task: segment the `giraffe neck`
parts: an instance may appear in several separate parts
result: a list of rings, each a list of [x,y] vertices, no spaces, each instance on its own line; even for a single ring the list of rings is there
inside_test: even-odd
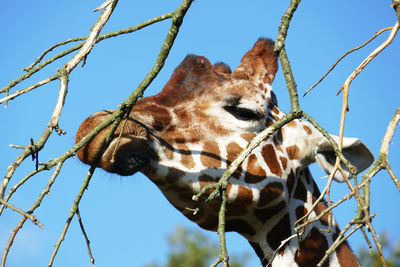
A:
[[[294,229],[294,223],[308,212],[320,193],[307,167],[296,174],[295,180],[290,192],[289,202],[280,210],[278,206],[269,208],[270,217],[267,223],[261,228],[257,230],[257,234],[248,240],[262,262],[263,266],[315,266],[322,258],[327,250],[335,240],[340,232],[339,228],[334,220],[332,222],[332,230],[328,233],[329,223],[329,215],[324,216],[319,220],[306,227],[301,235],[298,238]],[[324,264],[323,266],[357,266],[357,260],[346,241],[335,250]],[[326,209],[326,203],[320,202],[308,218],[313,219]],[[268,209],[264,211],[268,214]]]
[[[287,200],[286,205],[279,203],[262,211],[269,218],[263,226],[256,230],[256,235],[248,239],[264,266],[315,266],[323,257],[326,251],[336,239],[340,231],[335,221],[329,222],[329,216],[325,215],[319,220],[307,226],[299,237],[294,229],[295,222],[304,216],[311,208],[321,194],[307,166],[314,161],[312,156],[313,151],[308,151],[309,143],[319,139],[321,134],[308,123],[303,121],[295,120],[282,128],[273,138],[276,150],[281,150],[287,153],[287,163],[283,164],[284,172],[288,174],[286,178]],[[346,241],[336,249],[322,266],[357,266],[357,260]],[[309,215],[309,219],[313,219],[326,209],[326,204],[322,200]],[[275,105],[268,117],[272,120],[277,120],[284,115]],[[330,223],[332,228],[328,231]]]

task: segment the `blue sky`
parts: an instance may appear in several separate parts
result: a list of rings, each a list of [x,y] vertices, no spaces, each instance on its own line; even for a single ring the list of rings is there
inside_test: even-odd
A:
[[[137,174],[132,177],[119,177],[98,169],[80,205],[80,210],[91,244],[97,266],[143,266],[154,261],[162,263],[168,252],[166,234],[171,232],[177,224],[198,229],[169,204],[157,188],[143,175]],[[59,126],[68,133],[63,136],[52,135],[46,147],[39,155],[42,162],[61,154],[73,145],[75,131],[84,118],[98,110],[116,108],[136,87],[152,66],[170,25],[168,20],[134,33],[104,41],[95,46],[83,68],[77,67],[70,76],[69,92]],[[290,28],[286,47],[300,95],[324,74],[330,65],[346,51],[362,43],[380,29],[395,25],[396,18],[389,1],[303,1],[297,11]],[[179,35],[163,70],[144,95],[155,95],[166,83],[173,70],[188,53],[204,55],[212,62],[224,61],[233,68],[238,65],[242,56],[260,36],[275,38],[281,17],[289,1],[225,1],[199,0],[194,2],[185,19]],[[43,51],[55,43],[72,37],[85,36],[100,13],[90,12],[103,1],[52,1],[48,0],[32,1],[5,1],[0,10],[0,87],[22,74],[21,69],[29,64]],[[400,44],[398,36],[353,82],[350,89],[349,111],[346,122],[345,136],[362,138],[376,157],[387,126],[399,102],[398,63],[400,59]],[[8,257],[7,266],[42,266],[46,265],[64,224],[73,201],[89,168],[75,159],[69,159],[51,190],[35,214],[45,227],[45,231],[27,222],[17,238]],[[47,124],[57,98],[59,83],[54,82],[9,102],[8,108],[0,107],[2,126],[0,133],[1,175],[5,174],[7,168],[20,151],[10,148],[9,144],[26,145],[31,137],[37,140]],[[305,97],[300,97],[300,106],[331,133],[338,134],[342,96],[336,96],[336,92],[348,76],[371,51],[387,38],[387,32],[361,50],[345,58],[323,83]],[[387,231],[393,240],[400,240],[398,227],[400,196],[386,172],[382,172],[374,178],[371,187],[372,212],[379,212],[373,222],[378,232]],[[120,1],[103,33],[131,26],[173,10],[179,5],[179,1]],[[55,266],[90,266],[84,239],[75,219],[55,260]],[[11,199],[11,203],[26,210],[36,198],[52,173],[46,172],[33,178]],[[233,232],[227,236],[229,253],[251,252],[252,256],[247,266],[258,266],[258,260],[245,240]],[[8,209],[0,219],[0,250],[2,251],[10,233],[21,217]],[[289,111],[289,101],[282,73],[280,70],[273,85],[282,110]],[[397,130],[391,143],[389,158],[395,173],[400,177],[400,136]],[[70,55],[33,76],[31,82],[23,82],[17,89],[23,88],[52,74],[73,56]],[[351,201],[334,212],[341,227],[354,215],[355,203]],[[14,175],[12,185],[34,168],[34,164],[28,159]],[[321,188],[327,180],[320,179],[325,175],[316,164],[310,168]],[[333,198],[337,199],[348,191],[345,185],[335,184],[332,190]],[[350,238],[350,245],[355,249],[366,244],[359,233]],[[216,233],[206,232],[212,238],[217,239]]]

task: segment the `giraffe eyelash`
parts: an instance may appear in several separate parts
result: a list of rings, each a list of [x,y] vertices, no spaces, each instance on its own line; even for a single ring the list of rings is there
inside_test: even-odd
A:
[[[246,121],[250,121],[259,120],[263,118],[262,114],[259,113],[259,112],[246,108],[244,108],[236,106],[232,106],[228,105],[230,106],[224,106],[224,110],[228,112],[232,115],[237,119]]]

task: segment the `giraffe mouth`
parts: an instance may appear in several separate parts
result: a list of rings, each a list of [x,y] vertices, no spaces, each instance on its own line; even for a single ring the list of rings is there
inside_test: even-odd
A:
[[[112,173],[116,173],[123,176],[127,176],[132,175],[139,171],[140,171],[148,165],[153,154],[148,144],[146,139],[132,136],[122,136],[119,141],[117,138],[113,140],[103,155],[101,162],[100,167],[107,171]]]

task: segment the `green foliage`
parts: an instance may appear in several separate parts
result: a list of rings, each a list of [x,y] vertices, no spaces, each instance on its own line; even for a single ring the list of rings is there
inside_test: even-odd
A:
[[[153,263],[146,266],[147,267],[208,267],[217,259],[219,250],[218,244],[216,242],[212,241],[204,234],[200,231],[193,230],[178,226],[173,233],[167,236],[167,239],[170,249],[167,262],[163,264]],[[248,256],[244,254],[239,257],[235,256],[231,257],[230,264],[229,262],[230,267],[244,267]]]
[[[383,232],[380,237],[380,241],[386,262],[388,267],[400,267],[400,241],[394,243],[389,240],[386,232]],[[367,267],[378,267],[382,266],[379,254],[375,249],[370,252],[366,249],[363,248],[358,250],[358,257],[362,266]]]

